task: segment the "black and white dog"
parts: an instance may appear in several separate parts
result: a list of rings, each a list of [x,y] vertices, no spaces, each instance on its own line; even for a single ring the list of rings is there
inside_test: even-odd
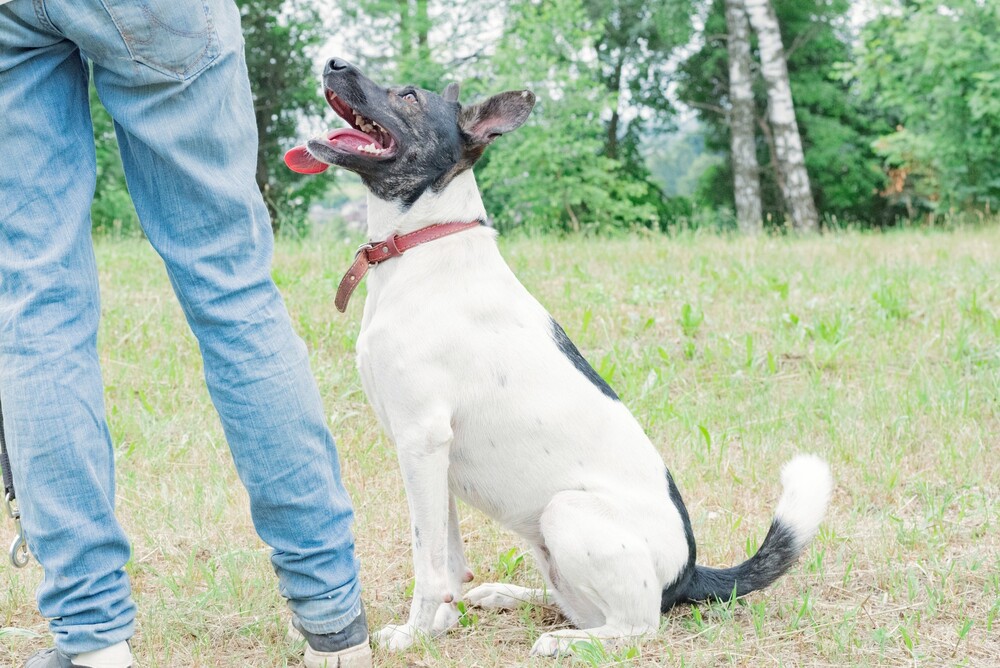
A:
[[[828,466],[816,456],[798,455],[782,469],[783,492],[768,534],[753,558],[730,569],[714,569],[696,565],[695,540],[682,498],[656,449],[614,391],[588,364],[560,326],[518,281],[499,253],[493,229],[481,224],[399,253],[406,236],[442,223],[487,220],[472,168],[490,142],[524,123],[535,102],[530,91],[508,91],[471,106],[459,105],[457,84],[449,85],[442,95],[414,87],[382,88],[342,59],[329,61],[323,78],[328,102],[350,125],[288,152],[286,162],[295,170],[314,173],[334,164],[358,173],[369,191],[368,233],[378,243],[363,250],[362,269],[368,269],[373,247],[395,259],[372,267],[357,350],[363,387],[381,423],[396,444],[410,509],[415,586],[408,622],[383,628],[374,638],[391,649],[406,649],[420,634],[439,634],[456,623],[463,582],[471,581],[459,529],[455,497],[486,513],[530,543],[547,587],[540,591],[504,584],[483,584],[464,594],[469,604],[504,609],[551,597],[577,628],[542,634],[532,648],[533,654],[556,655],[582,639],[619,640],[657,631],[661,613],[677,603],[743,595],[771,584],[793,564],[815,533],[828,505],[832,484]],[[364,271],[344,277],[353,285]]]

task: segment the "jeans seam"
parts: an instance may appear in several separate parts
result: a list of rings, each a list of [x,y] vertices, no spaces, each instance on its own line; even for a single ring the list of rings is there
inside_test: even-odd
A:
[[[116,29],[128,54],[130,59],[134,62],[137,60],[130,44],[129,40],[125,37],[126,33],[113,12],[109,9],[105,0],[101,0],[101,5],[105,12]]]
[[[49,30],[58,34],[62,34],[56,26],[51,22],[44,5],[44,0],[33,0],[33,5],[36,17],[40,24]]]
[[[115,27],[133,63],[143,66],[151,70],[180,81],[187,81],[192,79],[215,63],[222,54],[222,43],[215,22],[215,18],[205,2],[200,3],[206,19],[206,29],[199,33],[190,33],[176,30],[165,23],[144,3],[140,8],[146,20],[171,34],[192,37],[205,37],[205,43],[196,61],[182,71],[160,63],[155,63],[140,54],[133,46],[150,43],[145,41],[139,41],[120,21],[106,0],[101,0],[101,5]],[[39,3],[44,0],[34,0]]]

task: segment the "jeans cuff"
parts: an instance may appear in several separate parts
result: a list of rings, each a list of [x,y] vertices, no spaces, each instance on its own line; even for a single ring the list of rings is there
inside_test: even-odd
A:
[[[339,632],[345,628],[360,615],[362,606],[360,595],[358,598],[346,613],[330,610],[331,600],[288,601],[290,608],[303,629],[314,634],[327,634]]]
[[[135,631],[135,622],[133,620],[120,627],[108,632],[96,633],[74,629],[68,633],[60,629],[54,630],[50,628],[54,637],[54,644],[60,651],[69,656],[75,656],[79,654],[101,650],[123,641],[130,641]]]

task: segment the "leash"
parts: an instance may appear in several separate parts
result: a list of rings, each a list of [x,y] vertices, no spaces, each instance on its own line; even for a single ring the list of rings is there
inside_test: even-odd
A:
[[[343,313],[353,292],[371,266],[395,257],[418,245],[483,225],[482,221],[477,220],[469,222],[453,222],[431,225],[404,235],[394,234],[383,242],[369,242],[361,245],[356,252],[354,262],[339,284],[335,300],[336,309]]]
[[[0,471],[2,475],[5,507],[8,514],[14,523],[16,535],[9,549],[9,557],[12,564],[18,568],[24,567],[29,562],[29,554],[25,536],[20,519],[20,513],[16,498],[11,468],[5,440],[2,404],[0,404]]]

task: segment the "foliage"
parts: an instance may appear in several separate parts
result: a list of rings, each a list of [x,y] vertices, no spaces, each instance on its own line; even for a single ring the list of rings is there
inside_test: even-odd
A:
[[[667,92],[669,83],[668,62],[677,48],[685,44],[691,37],[692,0],[662,0],[658,2],[643,0],[584,0],[583,4],[589,19],[595,27],[594,43],[598,63],[597,72],[611,100],[612,112],[608,124],[606,155],[612,158],[619,158],[619,142],[623,137],[637,137],[647,120],[659,121],[669,118],[674,109]],[[630,121],[621,122],[622,102],[627,102],[633,112],[648,111],[648,116],[634,112]]]
[[[911,0],[889,3],[889,10],[865,27],[861,52],[855,71],[866,92],[878,104],[888,109],[897,119],[895,130],[882,136],[875,145],[894,177],[889,194],[914,206],[924,205],[932,208],[975,207],[995,210],[1000,200],[1000,7],[996,2],[977,0],[952,0],[946,7],[928,0]]]
[[[389,84],[410,83],[437,91],[450,81],[462,82],[462,101],[467,104],[504,89],[531,88],[539,101],[527,125],[491,146],[476,169],[487,205],[499,228],[567,232],[686,226],[732,227],[733,184],[726,113],[729,105],[723,0],[470,0],[360,0],[319,5],[316,0],[240,0],[259,139],[257,179],[276,227],[304,234],[308,204],[326,191],[331,179],[304,177],[285,169],[281,154],[331,115],[319,93],[318,72],[325,57],[342,54],[358,64],[375,80]],[[1000,192],[1000,7],[985,0],[957,0],[945,6],[930,0],[879,0],[880,15],[861,31],[859,47],[851,48],[850,0],[802,0],[775,4],[786,50],[797,116],[816,204],[830,228],[845,222],[882,226],[903,213],[912,218],[927,210],[995,210]],[[111,120],[93,98],[99,181],[92,212],[95,230],[127,233],[138,225],[125,187]],[[785,214],[773,164],[764,87],[758,73],[755,89],[758,123],[757,144],[765,218],[780,223]],[[672,135],[677,99],[698,110],[699,122],[687,121]],[[344,54],[322,53],[331,26],[349,37]]]
[[[583,5],[593,26],[597,73],[606,90],[611,113],[606,124],[606,137],[603,155],[621,163],[620,177],[630,185],[627,196],[634,205],[655,210],[659,225],[663,228],[674,219],[672,206],[656,186],[646,161],[649,144],[657,140],[675,113],[674,104],[668,94],[670,79],[670,62],[676,50],[690,39],[692,31],[693,0],[661,0],[655,3],[644,0],[584,0]]]
[[[139,230],[139,222],[127,188],[113,121],[101,103],[92,84],[90,90],[90,105],[95,139],[97,176],[94,199],[91,208],[92,227],[95,232],[106,235],[123,236],[137,234]]]
[[[489,2],[485,0],[464,0],[458,3],[432,2],[428,0],[359,0],[341,5],[344,21],[351,33],[364,35],[364,40],[352,40],[350,47],[356,60],[370,78],[386,84],[410,84],[432,90],[439,90],[449,81],[478,76],[481,72],[479,68],[487,63],[482,25],[498,20],[507,2]]]
[[[309,202],[329,186],[329,179],[303,177],[286,168],[281,157],[289,145],[300,139],[299,126],[305,116],[320,116],[325,107],[319,92],[318,72],[315,65],[318,48],[327,38],[326,29],[318,7],[313,0],[238,0],[246,46],[246,59],[253,95],[258,134],[258,150],[256,178],[276,231],[283,227],[296,234],[306,230],[306,215]]]
[[[681,125],[676,133],[659,137],[649,148],[646,158],[651,177],[659,184],[665,194],[669,196],[679,195],[687,197],[694,194],[699,179],[706,170],[723,162],[723,157],[707,150],[704,130],[700,123],[692,120]]]
[[[529,123],[514,133],[497,141],[487,152],[485,162],[478,172],[487,205],[500,229],[522,226],[538,230],[600,230],[633,225],[657,226],[659,220],[655,208],[639,201],[648,194],[649,184],[625,177],[621,163],[602,154],[605,137],[600,115],[606,109],[604,92],[592,69],[578,59],[578,54],[592,45],[580,0],[554,0],[544,3],[522,2],[512,7],[507,31],[497,50],[492,87],[499,89],[530,88],[539,100]]]
[[[838,76],[837,64],[850,59],[850,49],[846,39],[845,15],[849,7],[848,0],[807,0],[774,3],[788,60],[789,74],[806,161],[818,209],[825,214],[877,223],[883,221],[888,213],[877,195],[885,179],[870,142],[887,127],[872,107],[867,106],[850,83]],[[699,185],[698,197],[714,206],[732,206],[732,173],[729,161],[729,133],[725,113],[728,106],[728,61],[725,42],[726,28],[723,0],[712,0],[704,30],[705,40],[702,48],[690,57],[679,70],[679,97],[699,110],[706,129],[708,148],[728,156],[725,164],[708,170]],[[766,123],[761,123],[758,138],[764,216],[780,220],[783,216],[783,204],[771,155]],[[766,119],[766,92],[758,77],[754,90],[758,119]]]

